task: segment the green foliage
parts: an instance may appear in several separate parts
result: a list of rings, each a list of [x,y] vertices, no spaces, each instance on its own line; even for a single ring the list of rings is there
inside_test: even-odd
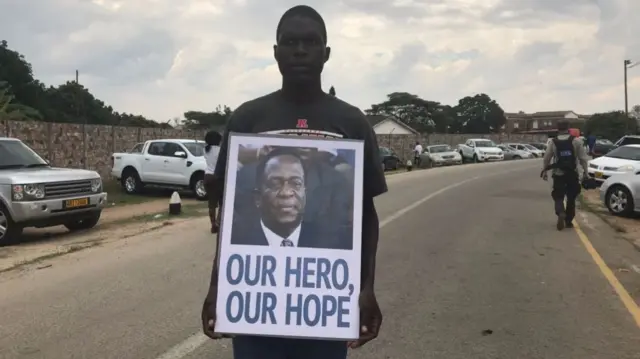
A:
[[[138,115],[116,112],[112,107],[97,99],[83,86],[74,81],[70,81],[56,87],[52,86],[47,87],[33,76],[33,71],[31,66],[21,54],[9,48],[7,42],[3,40],[0,43],[0,118],[14,120],[40,120],[54,122],[81,123],[111,125],[155,127],[172,127],[167,123],[159,123]]]
[[[445,105],[434,101],[425,100],[416,95],[404,92],[396,92],[388,95],[388,99],[384,102],[372,105],[370,109],[364,111],[370,115],[382,115],[393,118],[406,124],[420,132],[425,133],[439,132],[444,133],[486,133],[499,132],[506,121],[504,112],[499,105],[486,94],[482,94],[466,97],[460,100],[456,106]]]
[[[602,137],[610,140],[615,141],[626,134],[633,134],[637,133],[637,121],[631,117],[627,117],[623,111],[611,111],[613,112],[599,113],[595,114],[586,121],[582,129],[584,133]]]
[[[192,129],[220,129],[224,127],[232,113],[232,109],[227,106],[217,106],[214,112],[185,111],[183,124],[185,128]]]

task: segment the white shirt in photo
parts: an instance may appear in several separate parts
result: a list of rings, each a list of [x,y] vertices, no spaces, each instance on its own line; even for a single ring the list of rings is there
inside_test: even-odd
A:
[[[261,226],[264,234],[270,246],[280,247],[283,241],[286,239],[290,240],[293,244],[293,248],[298,246],[299,238],[301,230],[301,224],[295,229],[289,237],[284,238],[275,233],[268,228],[261,219]]]

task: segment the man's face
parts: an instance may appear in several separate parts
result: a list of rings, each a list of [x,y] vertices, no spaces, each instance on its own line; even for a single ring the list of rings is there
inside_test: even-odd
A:
[[[259,196],[257,204],[260,209],[263,216],[282,224],[291,223],[299,223],[306,203],[306,197],[304,181],[304,169],[299,159],[293,156],[287,155],[273,157],[266,163],[263,181],[259,188]]]
[[[277,43],[274,47],[274,55],[279,67],[282,76],[287,80],[295,82],[306,82],[317,77],[322,72],[324,64],[329,58],[330,49],[326,45],[322,32],[322,27],[318,22],[307,17],[295,16],[287,19],[281,24],[280,33]]]

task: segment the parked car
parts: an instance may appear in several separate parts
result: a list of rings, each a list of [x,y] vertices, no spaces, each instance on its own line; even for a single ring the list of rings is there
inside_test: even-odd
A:
[[[626,146],[619,147],[598,158],[589,161],[588,168],[589,175],[598,181],[603,182],[610,177],[615,175],[629,173],[640,173],[640,145],[624,145]]]
[[[544,156],[544,151],[537,148],[529,144],[511,143],[506,143],[506,145],[516,150],[523,151],[531,153],[532,156],[536,158],[540,158]]]
[[[640,211],[640,175],[633,173],[612,176],[604,181],[600,188],[600,198],[609,211],[613,214],[621,216],[628,216]]]
[[[546,151],[547,147],[547,144],[545,143],[530,143],[528,144],[542,151]]]
[[[452,165],[462,164],[462,159],[461,155],[449,146],[450,145],[443,144],[439,145],[433,145],[427,146],[422,154],[421,153],[422,166],[431,168],[435,166]]]
[[[138,144],[128,153],[113,153],[112,158],[112,176],[119,180],[124,191],[130,194],[138,193],[146,186],[180,190],[192,190],[198,199],[203,200],[207,198],[207,192],[204,185],[204,171],[206,167],[204,156],[204,141],[172,139],[160,139]]]
[[[396,170],[401,166],[401,161],[394,151],[386,147],[379,147],[379,151],[382,162],[382,166],[384,171],[392,170]]]
[[[62,225],[72,231],[92,228],[98,223],[103,209],[107,201],[107,194],[103,192],[101,176],[96,172],[88,170],[59,168],[54,168],[34,151],[18,139],[12,138],[0,138],[0,246],[18,241],[24,228],[29,227],[41,228]]]
[[[529,152],[515,149],[503,144],[496,146],[499,148],[503,151],[505,160],[509,160],[528,159],[532,158],[534,156]]]
[[[468,139],[465,143],[458,146],[458,150],[463,160],[470,160],[474,162],[496,161],[500,161],[504,160],[504,155],[502,150],[496,146],[496,145],[493,141],[486,139]]]
[[[593,158],[597,158],[602,156],[609,152],[610,151],[615,147],[613,143],[611,141],[604,139],[597,139],[593,149],[592,155]]]
[[[612,149],[627,145],[634,144],[640,144],[640,136],[636,135],[627,135],[622,137],[617,141],[615,142]]]

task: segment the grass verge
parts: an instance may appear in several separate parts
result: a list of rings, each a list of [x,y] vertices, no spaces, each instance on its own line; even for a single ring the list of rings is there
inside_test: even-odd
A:
[[[581,193],[578,198],[578,201],[580,205],[580,208],[585,210],[595,215],[608,225],[618,233],[627,233],[627,229],[622,225],[616,222],[614,218],[609,214],[607,210],[602,208],[600,204],[591,202]]]

